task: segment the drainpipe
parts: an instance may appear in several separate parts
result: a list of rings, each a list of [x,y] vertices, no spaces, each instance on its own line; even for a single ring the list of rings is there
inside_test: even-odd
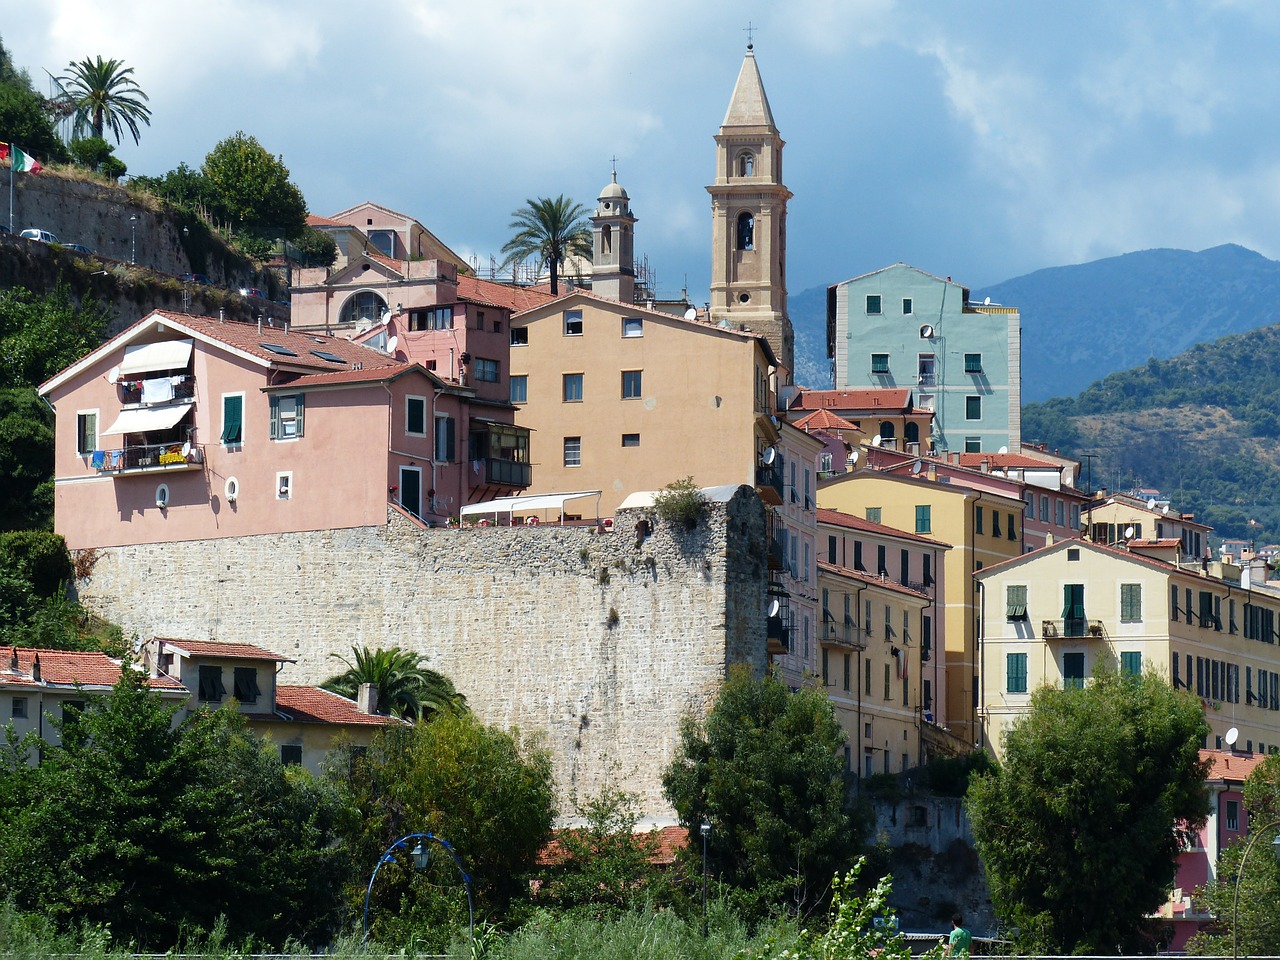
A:
[[[863,773],[863,758],[864,750],[863,743],[862,712],[863,666],[862,656],[866,648],[866,637],[863,643],[858,647],[857,674],[855,678],[856,700],[856,717],[855,740],[857,747],[854,759],[857,773],[855,780],[855,796],[860,795],[860,789]],[[861,593],[865,587],[858,587],[855,594],[854,610],[855,629],[861,629]]]

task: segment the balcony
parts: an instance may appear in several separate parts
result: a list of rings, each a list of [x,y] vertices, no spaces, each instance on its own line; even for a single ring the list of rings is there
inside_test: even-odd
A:
[[[776,462],[772,464],[757,466],[755,486],[763,501],[774,506],[780,506],[783,502],[784,487],[781,464]]]
[[[865,649],[865,645],[862,641],[856,625],[848,622],[843,623],[833,620],[823,620],[819,628],[819,641],[822,645],[850,649]]]
[[[1105,636],[1105,626],[1101,620],[1091,620],[1083,618],[1069,618],[1054,620],[1043,620],[1041,633],[1042,639],[1079,638],[1100,638]]]
[[[790,630],[785,624],[782,617],[777,615],[767,618],[767,654],[772,655],[779,655],[787,652],[790,648]]]
[[[95,451],[91,460],[92,467],[100,474],[124,475],[159,472],[176,472],[201,469],[204,461],[204,449],[200,444],[167,442],[137,445],[127,445],[120,448]]]
[[[489,483],[518,488],[528,488],[532,482],[532,469],[530,463],[491,457],[486,460],[486,476]]]

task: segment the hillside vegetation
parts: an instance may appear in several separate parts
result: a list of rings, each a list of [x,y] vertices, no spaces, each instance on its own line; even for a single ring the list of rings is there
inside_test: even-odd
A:
[[[1097,455],[1092,472],[1094,485],[1117,489],[1154,487],[1173,500],[1174,506],[1213,526],[1217,536],[1280,542],[1280,440],[1280,421],[1274,399],[1280,389],[1280,326],[1269,326],[1194,346],[1171,359],[1150,359],[1143,365],[1099,379],[1075,398],[1061,398],[1023,406],[1023,439],[1042,441],[1070,456]],[[1258,520],[1261,528],[1249,528],[1248,520]]]

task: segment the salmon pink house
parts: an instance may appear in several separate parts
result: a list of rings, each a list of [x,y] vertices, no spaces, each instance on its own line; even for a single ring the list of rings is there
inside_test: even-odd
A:
[[[475,389],[441,378],[421,365],[339,337],[156,310],[42,385],[40,391],[56,410],[55,463],[55,527],[72,549],[208,539],[384,524],[389,501],[426,520],[442,522],[465,504],[516,493],[529,484],[527,432],[513,426],[513,406],[477,399]]]

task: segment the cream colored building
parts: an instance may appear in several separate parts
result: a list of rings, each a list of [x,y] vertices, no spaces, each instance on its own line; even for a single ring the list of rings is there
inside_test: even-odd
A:
[[[1212,527],[1196,521],[1194,515],[1174,510],[1169,501],[1152,497],[1145,499],[1129,494],[1106,495],[1105,489],[1101,497],[1086,506],[1082,520],[1086,535],[1096,543],[1113,544],[1133,542],[1149,549],[1158,547],[1172,558],[1196,561],[1209,555],[1210,546],[1208,537]]]
[[[1190,690],[1200,697],[1211,732],[1206,747],[1221,748],[1230,728],[1238,731],[1237,749],[1269,753],[1280,751],[1280,593],[1260,583],[1262,567],[1238,577],[1219,564],[1184,563],[1155,558],[1137,544],[1115,547],[1083,541],[1063,541],[976,573],[982,596],[981,659],[982,743],[999,757],[1003,735],[1013,721],[1028,710],[1031,694],[1040,686],[1084,685],[1101,666],[1129,674],[1153,669],[1179,688]]]
[[[922,468],[920,475],[895,475],[872,470],[862,470],[824,480],[819,484],[819,506],[864,518],[897,529],[930,537],[955,547],[945,554],[945,590],[942,596],[946,666],[945,687],[945,713],[948,729],[972,745],[978,738],[979,675],[977,659],[977,597],[973,573],[1022,553],[1023,501],[1017,497],[941,481]],[[880,575],[879,565],[868,564],[868,572]]]

